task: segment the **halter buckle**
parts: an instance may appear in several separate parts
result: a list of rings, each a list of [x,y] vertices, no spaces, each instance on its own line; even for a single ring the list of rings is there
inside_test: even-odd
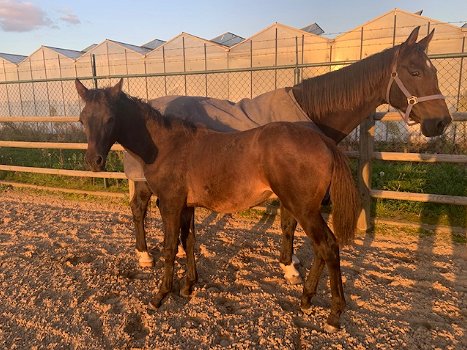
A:
[[[410,96],[412,97],[408,97],[407,100],[409,105],[414,105],[418,103],[418,98],[415,96]]]

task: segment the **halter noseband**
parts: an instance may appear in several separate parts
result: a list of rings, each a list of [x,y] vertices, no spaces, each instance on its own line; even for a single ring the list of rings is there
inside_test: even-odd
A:
[[[437,99],[445,99],[445,96],[441,94],[430,95],[421,97],[412,96],[400,79],[396,70],[396,64],[394,64],[391,75],[388,85],[386,95],[386,102],[391,106],[390,99],[390,90],[394,80],[402,92],[403,92],[407,99],[408,105],[404,115],[402,111],[395,107],[409,127],[410,126],[419,123],[413,120],[410,120],[410,113],[414,105],[420,102]]]

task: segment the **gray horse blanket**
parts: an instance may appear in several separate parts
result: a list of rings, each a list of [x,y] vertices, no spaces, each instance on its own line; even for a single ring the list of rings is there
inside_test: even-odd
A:
[[[301,122],[312,122],[294,98],[291,88],[281,88],[258,96],[252,99],[245,98],[236,103],[226,100],[204,97],[178,96],[167,96],[148,101],[152,106],[157,109],[166,117],[175,117],[203,125],[210,129],[223,132],[248,130],[272,122],[278,121]],[[124,157],[124,168],[126,176],[130,179],[136,181],[145,181],[142,166],[136,158],[125,152]]]

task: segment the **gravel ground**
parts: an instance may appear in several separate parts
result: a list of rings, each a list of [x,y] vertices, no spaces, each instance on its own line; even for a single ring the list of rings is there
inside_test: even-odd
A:
[[[151,295],[157,288],[162,267],[161,252],[161,221],[156,211],[152,210],[148,219],[148,242],[156,259],[156,267],[149,269],[139,268],[135,259],[131,217],[128,205],[102,199],[98,202],[86,202],[41,195],[35,196],[20,191],[4,190],[0,195],[0,349],[222,349],[467,349],[467,257],[465,244],[458,243],[448,234],[430,234],[392,227],[379,227],[375,236],[359,234],[352,247],[346,247],[341,254],[344,285],[348,306],[342,317],[342,329],[334,334],[326,334],[321,328],[329,311],[330,294],[326,275],[322,277],[312,315],[303,315],[299,310],[301,287],[286,285],[278,264],[280,229],[278,219],[271,216],[220,215],[204,210],[197,210],[197,265],[200,278],[192,298],[188,301],[178,296],[176,289],[156,313],[147,312],[146,305]],[[296,238],[296,253],[302,263],[300,269],[303,276],[309,267],[312,256],[311,249],[303,231],[298,230]],[[177,281],[183,274],[185,258],[177,261]]]

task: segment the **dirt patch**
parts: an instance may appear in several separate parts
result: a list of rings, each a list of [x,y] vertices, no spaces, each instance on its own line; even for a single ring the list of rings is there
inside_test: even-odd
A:
[[[162,244],[161,223],[158,214],[153,209],[148,220],[148,242],[156,259],[156,267],[149,269],[138,268],[134,253],[134,240],[129,207],[125,205],[61,200],[55,197],[35,196],[13,191],[0,192],[0,348],[9,349],[39,348],[116,349],[144,348],[153,349],[218,349],[223,348],[246,349],[463,349],[467,348],[467,259],[465,246],[446,234],[434,235],[390,227],[379,228],[375,236],[359,234],[353,247],[345,248],[341,254],[344,286],[348,307],[342,318],[342,330],[335,334],[326,334],[322,328],[329,311],[330,293],[326,277],[322,278],[311,315],[304,315],[298,310],[302,286],[286,285],[278,264],[280,229],[278,220],[267,216],[259,218],[215,214],[204,210],[197,210],[197,265],[200,278],[190,301],[178,296],[178,281],[173,292],[157,312],[148,312],[146,305],[151,296],[157,289],[162,267],[161,250]],[[295,245],[297,254],[302,263],[300,269],[303,277],[310,265],[312,254],[308,240],[302,231],[298,231]],[[185,266],[185,258],[176,262],[177,281],[181,280]]]

